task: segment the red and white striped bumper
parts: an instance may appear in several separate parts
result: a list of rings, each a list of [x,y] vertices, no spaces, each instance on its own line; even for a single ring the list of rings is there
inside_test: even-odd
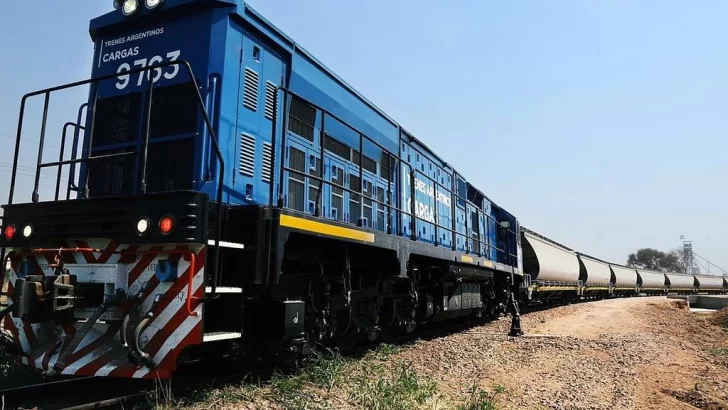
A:
[[[15,343],[21,347],[23,352],[22,362],[32,367],[44,370],[52,369],[59,357],[69,353],[61,373],[65,375],[122,377],[129,378],[169,378],[175,369],[179,355],[186,346],[203,343],[203,312],[205,246],[175,245],[126,245],[107,240],[91,240],[87,241],[72,241],[68,247],[93,248],[100,252],[73,252],[63,257],[72,275],[75,269],[82,271],[84,265],[107,265],[115,267],[121,279],[114,285],[132,295],[145,289],[141,299],[132,306],[118,308],[114,314],[101,318],[82,339],[72,353],[67,351],[75,335],[84,326],[81,320],[72,325],[58,326],[52,322],[33,324],[6,315],[0,326],[13,337]],[[153,367],[138,367],[128,360],[129,350],[121,345],[120,334],[123,315],[130,315],[127,333],[130,344],[134,328],[153,307],[152,319],[139,336],[140,348],[152,357]],[[35,252],[29,249],[14,249],[10,256],[9,291],[12,294],[22,260],[34,266],[36,274],[53,275],[52,265],[55,254]],[[154,271],[159,261],[182,251],[189,251],[195,258],[179,258],[177,280],[160,282]],[[192,289],[192,302],[189,307],[193,314],[188,313],[188,289]],[[152,306],[156,297],[159,303]]]

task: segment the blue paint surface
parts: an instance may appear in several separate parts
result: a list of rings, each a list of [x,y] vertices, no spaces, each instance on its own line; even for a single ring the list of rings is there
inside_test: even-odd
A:
[[[452,167],[288,37],[241,1],[168,0],[160,10],[140,12],[138,16],[126,18],[116,11],[92,21],[91,32],[96,44],[94,76],[120,73],[145,64],[176,59],[188,61],[192,66],[208,111],[212,117],[226,166],[223,201],[234,205],[279,204],[301,212],[405,237],[507,263],[513,262],[507,255],[516,247],[516,237],[501,230],[498,225],[506,220],[514,230],[517,220],[479,193],[475,204],[468,195],[472,188]],[[195,138],[194,188],[215,196],[218,167],[211,147],[210,136],[199,118],[197,135],[163,136],[172,139]],[[106,98],[133,93],[146,93],[150,77],[137,75],[108,81],[99,88],[100,98]],[[186,81],[186,76],[167,68],[154,72],[155,90]],[[288,169],[281,173],[281,164]]]

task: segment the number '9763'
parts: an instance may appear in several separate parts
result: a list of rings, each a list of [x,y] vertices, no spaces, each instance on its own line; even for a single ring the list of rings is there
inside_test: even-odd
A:
[[[136,85],[140,86],[144,83],[145,77],[148,81],[153,74],[152,82],[155,83],[160,80],[163,75],[166,80],[173,80],[179,73],[179,65],[173,65],[165,68],[155,68],[154,70],[144,71],[134,75],[137,80]],[[133,69],[144,68],[150,66],[162,64],[165,60],[163,57],[156,55],[152,57],[140,59],[133,62]],[[118,76],[118,81],[115,85],[117,89],[122,90],[126,88],[133,79],[131,74],[127,74]],[[175,62],[180,56],[180,49],[166,54],[167,62]],[[132,66],[128,63],[122,63],[117,70],[118,74],[132,70]]]

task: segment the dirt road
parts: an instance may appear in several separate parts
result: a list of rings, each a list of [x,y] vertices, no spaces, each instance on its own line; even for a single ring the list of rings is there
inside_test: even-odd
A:
[[[402,354],[403,359],[411,361],[419,371],[432,376],[452,397],[466,397],[473,385],[492,390],[505,388],[506,392],[498,397],[498,408],[525,409],[728,409],[728,333],[710,322],[707,316],[690,313],[674,301],[663,298],[635,298],[604,301],[561,307],[524,316],[523,325],[528,337],[515,339],[502,336],[508,327],[508,320],[503,320],[459,334],[432,341],[420,342]]]

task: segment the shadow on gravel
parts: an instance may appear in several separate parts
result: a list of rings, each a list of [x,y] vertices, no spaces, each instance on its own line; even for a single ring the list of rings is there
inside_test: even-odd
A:
[[[694,389],[687,391],[675,391],[666,389],[662,389],[662,392],[673,397],[682,402],[702,410],[728,410],[728,407],[725,406],[714,400],[708,395],[699,390],[697,384]]]

